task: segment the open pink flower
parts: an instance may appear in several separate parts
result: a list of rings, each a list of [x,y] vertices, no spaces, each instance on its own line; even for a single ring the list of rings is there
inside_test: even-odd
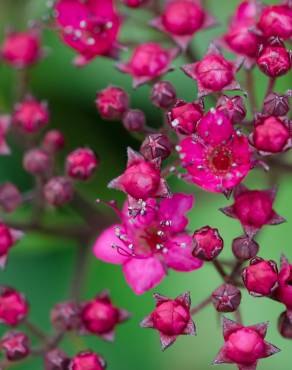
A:
[[[57,0],[54,9],[56,13],[56,21],[61,30],[61,35],[64,42],[79,53],[73,62],[78,66],[83,66],[94,58],[99,55],[110,56],[114,56],[117,48],[117,38],[120,26],[120,20],[113,4],[113,0],[90,0],[86,1],[78,0]]]
[[[255,370],[259,359],[265,358],[275,354],[280,351],[277,347],[265,341],[266,331],[267,333],[268,323],[262,323],[255,325],[246,327],[238,323],[223,317],[223,334],[225,342],[214,362],[214,364],[231,364],[233,363],[237,365],[239,370]]]
[[[179,50],[173,48],[171,49],[165,49],[160,46],[160,44],[152,42],[148,42],[140,45],[135,48],[131,57],[129,61],[124,63],[120,63],[116,66],[121,72],[129,74],[133,77],[133,86],[137,87],[148,82],[148,81],[153,80],[165,74],[172,69],[171,64],[173,60],[176,56]]]
[[[240,90],[240,84],[235,80],[235,75],[240,66],[240,63],[227,60],[215,45],[211,44],[209,47],[207,52],[203,59],[197,62],[185,65],[181,68],[186,75],[197,81],[198,91],[198,96],[199,98],[212,93],[228,90]]]
[[[202,261],[192,256],[192,238],[187,234],[185,229],[188,223],[185,213],[191,209],[193,204],[193,196],[176,192],[171,198],[164,199],[158,204],[155,199],[150,199],[144,202],[144,209],[138,216],[133,217],[129,211],[127,202],[122,212],[120,212],[121,224],[112,225],[101,234],[97,239],[94,246],[94,253],[97,258],[108,263],[122,264],[125,277],[127,282],[136,294],[141,294],[158,285],[166,275],[169,268],[179,271],[191,271],[197,269],[202,266]]]
[[[151,24],[160,30],[169,34],[181,49],[185,50],[193,37],[198,31],[205,29],[215,24],[214,18],[205,11],[202,6],[200,0],[170,0],[166,2],[163,14],[159,17],[152,20]]]
[[[192,137],[188,137],[181,141],[177,149],[180,155],[182,166],[187,169],[188,174],[183,176],[185,179],[196,184],[206,190],[213,192],[227,192],[241,182],[251,169],[251,152],[249,147],[248,140],[244,135],[234,130],[231,122],[224,113],[214,110],[212,110],[201,119],[197,127],[197,133]]]
[[[233,218],[237,218],[240,222],[245,232],[248,236],[252,237],[265,225],[276,225],[285,222],[285,219],[274,211],[273,206],[277,191],[275,188],[264,190],[250,190],[241,183],[234,191],[234,204],[230,206],[220,209],[226,215]]]

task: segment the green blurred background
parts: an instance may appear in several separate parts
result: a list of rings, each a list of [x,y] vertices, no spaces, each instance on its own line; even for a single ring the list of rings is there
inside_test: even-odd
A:
[[[52,118],[50,126],[61,129],[66,135],[68,151],[75,147],[89,145],[101,156],[101,168],[92,182],[79,188],[92,204],[96,198],[123,200],[123,195],[105,188],[108,181],[120,173],[126,164],[126,147],[130,145],[135,148],[139,148],[139,142],[130,137],[119,123],[103,122],[95,111],[94,100],[96,91],[110,84],[123,86],[131,95],[132,107],[143,109],[146,113],[149,126],[159,126],[162,114],[149,102],[149,87],[145,86],[134,92],[131,87],[130,78],[117,72],[112,61],[98,58],[83,69],[75,69],[71,63],[74,53],[62,43],[54,31],[44,31],[44,43],[49,49],[49,56],[31,70],[31,90],[36,97],[48,100]],[[186,370],[205,370],[213,368],[211,364],[223,340],[218,318],[211,305],[195,317],[198,333],[197,337],[181,337],[165,354],[160,351],[158,335],[155,331],[140,329],[138,325],[142,318],[153,309],[152,292],[136,297],[125,282],[120,267],[101,263],[91,255],[87,272],[83,298],[90,298],[105,287],[111,291],[114,303],[133,312],[133,319],[118,328],[115,344],[109,344],[95,337],[81,338],[70,335],[62,347],[71,354],[88,347],[102,354],[108,362],[108,368],[112,370],[174,370],[179,368]],[[11,253],[7,269],[0,273],[0,282],[9,284],[24,292],[31,303],[31,321],[50,331],[49,312],[53,304],[66,299],[77,246],[70,240],[29,233]],[[196,204],[190,214],[190,229],[199,228],[207,224],[219,228],[225,240],[224,258],[230,257],[230,241],[241,232],[239,223],[219,213],[217,209],[230,203],[221,195],[210,194],[171,178],[172,189],[193,193],[196,197]],[[271,326],[267,338],[283,351],[272,358],[260,362],[258,369],[271,369],[291,370],[291,343],[281,338],[276,329],[277,317],[283,310],[280,304],[264,299],[256,299],[244,293],[241,307],[244,323],[249,324],[269,320]],[[156,291],[173,298],[185,290],[190,290],[193,303],[198,303],[214,290],[221,282],[212,266],[205,265],[200,271],[182,274],[171,272]],[[1,39],[6,26],[24,30],[27,21],[41,17],[46,11],[45,0],[0,0]],[[276,203],[276,210],[288,220],[292,219],[292,196],[291,175],[274,172],[269,176],[260,171],[253,171],[246,182],[249,186],[262,188],[279,183],[279,192]],[[262,257],[278,260],[282,252],[292,259],[291,227],[289,222],[276,227],[266,227],[259,237]],[[195,38],[192,46],[199,56],[203,55],[209,42],[220,35],[225,28],[224,23],[239,2],[234,0],[208,0],[209,10],[218,18],[220,24],[217,28],[199,33]],[[33,179],[23,171],[21,163],[21,151],[13,145],[13,156],[0,158],[0,179],[13,181],[24,191],[30,190]],[[122,33],[122,42],[132,38],[137,43],[161,38],[160,34],[141,25],[142,21],[146,24],[150,14],[139,11],[133,11]],[[10,112],[14,94],[16,75],[10,67],[0,65],[0,107],[3,112]],[[195,84],[178,70],[166,77],[176,85],[179,98],[193,99],[197,96]],[[58,211],[48,211],[47,222],[51,224],[81,221],[78,215],[65,208]],[[266,76],[256,73],[256,86],[258,101],[262,100],[267,82]],[[14,367],[18,369],[35,370],[42,368],[41,360],[33,359]],[[276,90],[282,92],[291,87],[291,75],[277,81]],[[14,215],[14,219],[25,220],[29,215],[29,209],[24,207]],[[186,62],[181,58],[176,61],[178,66]],[[240,74],[239,78],[244,86],[244,75]]]

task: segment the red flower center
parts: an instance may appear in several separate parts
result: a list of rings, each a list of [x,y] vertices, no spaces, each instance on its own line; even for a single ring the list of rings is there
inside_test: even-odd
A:
[[[209,166],[214,173],[222,174],[223,173],[229,172],[230,169],[233,161],[232,156],[232,151],[225,147],[220,146],[212,149],[208,159],[209,161]]]

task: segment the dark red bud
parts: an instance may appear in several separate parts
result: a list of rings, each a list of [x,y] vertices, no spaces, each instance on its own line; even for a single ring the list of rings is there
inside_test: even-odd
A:
[[[144,114],[143,111],[136,109],[131,109],[126,112],[123,118],[123,124],[126,130],[130,131],[131,132],[139,132],[143,130],[145,126],[146,119]]]
[[[152,134],[148,136],[147,136],[143,142],[140,151],[145,158],[146,159],[150,161],[157,158],[166,159],[171,153],[172,145],[170,141],[166,135],[162,134]]]
[[[176,91],[174,87],[170,82],[166,81],[161,81],[154,84],[154,85],[151,92],[151,100],[154,105],[160,108],[165,109],[169,108],[170,107],[175,103],[176,99]]]
[[[241,293],[239,289],[233,285],[229,284],[223,284],[212,293],[212,301],[214,305],[214,306],[218,312],[232,312],[236,311],[241,301]]]
[[[234,255],[238,260],[243,261],[248,260],[256,256],[258,252],[259,248],[259,247],[258,243],[254,240],[244,235],[244,236],[239,237],[234,239],[232,243],[232,250]]]

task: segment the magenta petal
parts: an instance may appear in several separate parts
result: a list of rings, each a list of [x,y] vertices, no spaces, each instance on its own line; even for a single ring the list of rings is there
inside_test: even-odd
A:
[[[160,339],[162,351],[164,351],[166,349],[175,342],[176,338],[176,336],[164,335],[166,334],[160,333]]]
[[[273,355],[281,351],[280,350],[280,349],[270,343],[266,342],[265,343],[265,357],[268,357]]]
[[[129,285],[137,295],[143,294],[145,292],[153,288],[159,284],[165,276],[166,272],[161,262],[157,258],[153,257],[143,258],[139,259],[137,258],[132,258],[123,265],[123,270],[126,280]]]
[[[87,18],[87,11],[85,5],[78,1],[72,0],[58,0],[55,6],[58,22],[64,27],[69,26],[78,27],[79,29],[80,23],[81,21]]]
[[[97,238],[93,248],[93,252],[96,257],[97,258],[105,262],[116,264],[121,264],[127,261],[128,257],[123,256],[118,252],[117,248],[113,248],[112,245],[115,245],[121,248],[125,248],[123,244],[120,239],[116,236],[115,231],[117,227],[120,227],[120,225],[113,225],[102,232],[100,236]]]
[[[203,265],[203,262],[199,259],[192,256],[192,238],[186,234],[178,236],[172,238],[170,243],[167,244],[168,252],[164,255],[164,259],[168,267],[169,267],[177,271],[186,272],[195,270],[199,268]]]
[[[161,221],[171,221],[171,231],[176,233],[184,230],[188,223],[188,219],[185,217],[185,213],[193,208],[194,198],[192,195],[188,195],[181,193],[175,193],[171,198],[165,199],[161,201],[160,206],[160,217]]]

